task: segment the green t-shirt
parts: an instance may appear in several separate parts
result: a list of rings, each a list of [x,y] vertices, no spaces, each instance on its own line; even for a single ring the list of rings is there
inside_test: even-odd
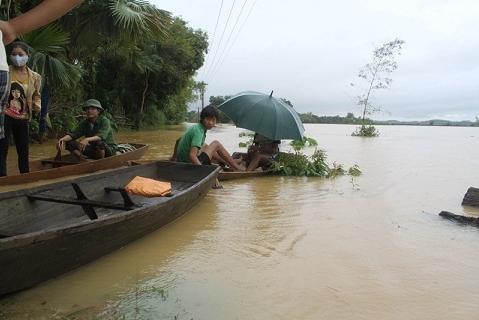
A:
[[[193,147],[197,147],[199,150],[203,146],[206,136],[206,132],[205,128],[201,123],[197,123],[189,128],[183,136],[180,141],[177,148],[177,161],[191,163],[189,156],[190,149]]]

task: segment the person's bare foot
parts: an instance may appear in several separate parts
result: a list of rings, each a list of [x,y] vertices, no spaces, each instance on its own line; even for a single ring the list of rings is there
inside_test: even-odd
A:
[[[246,171],[246,166],[243,164],[239,164],[237,170],[235,171]]]

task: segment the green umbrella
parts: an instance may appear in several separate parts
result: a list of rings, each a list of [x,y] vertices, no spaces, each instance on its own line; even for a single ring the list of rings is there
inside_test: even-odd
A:
[[[240,93],[229,99],[220,105],[218,109],[225,113],[235,124],[238,127],[250,130],[261,134],[266,137],[274,140],[291,139],[302,140],[305,129],[296,111],[290,106],[281,100],[272,96],[273,91],[269,96],[258,92],[249,91]]]

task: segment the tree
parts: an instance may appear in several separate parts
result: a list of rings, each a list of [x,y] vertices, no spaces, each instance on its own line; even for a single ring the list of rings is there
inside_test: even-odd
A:
[[[78,61],[84,71],[83,78],[84,97],[95,96],[107,105],[109,111],[117,115],[129,126],[140,128],[143,122],[146,126],[160,125],[166,122],[183,122],[186,115],[186,103],[193,98],[191,81],[196,71],[202,66],[207,45],[207,38],[204,32],[191,29],[180,19],[171,17],[169,13],[141,0],[86,0],[82,5],[63,20],[62,25],[72,32],[73,45],[69,53],[72,58]]]
[[[92,97],[99,99],[118,125],[128,127],[156,126],[166,123],[177,123],[185,120],[187,112],[187,104],[196,99],[194,76],[196,72],[203,64],[208,45],[206,32],[188,27],[187,23],[179,18],[172,18],[170,13],[160,9],[145,0],[85,0],[81,5],[62,18],[54,25],[26,36],[25,40],[36,50],[31,62],[40,72],[54,90],[52,97],[52,110],[55,116],[52,121],[58,130],[71,129],[72,119],[81,112],[79,102]],[[15,16],[29,9],[41,0],[0,1],[0,18],[6,19],[10,16]]]
[[[365,115],[370,115],[381,110],[379,107],[375,107],[371,102],[372,95],[375,90],[390,88],[392,81],[388,76],[399,67],[395,59],[401,52],[402,46],[405,42],[399,39],[394,40],[386,43],[381,46],[374,49],[372,61],[360,69],[358,76],[362,81],[366,83],[366,87],[362,90],[365,91],[357,97],[358,101],[357,104],[362,107],[362,123],[360,128],[353,133],[353,135],[360,136],[377,136],[378,133],[373,125],[367,123]],[[351,82],[352,87],[356,85]]]
[[[231,98],[231,96],[210,96],[209,101],[210,104],[216,107],[217,107],[227,100]],[[220,123],[231,123],[231,119],[228,118],[223,112],[219,111],[219,119],[216,120]]]

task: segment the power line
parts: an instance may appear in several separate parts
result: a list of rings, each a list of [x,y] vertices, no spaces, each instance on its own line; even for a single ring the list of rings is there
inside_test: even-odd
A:
[[[249,0],[245,0],[242,6],[238,15],[231,31],[224,46],[222,51],[218,57],[218,58],[214,63],[212,67],[212,71],[214,75],[214,71],[219,64],[222,60],[227,48],[228,48],[229,42],[230,44],[231,37],[236,29],[236,27],[241,17],[246,4],[248,1]]]
[[[234,46],[239,37],[239,36],[250,16],[256,4],[257,0],[255,0],[250,8],[249,12],[239,29],[237,34],[228,50],[221,61],[217,68],[215,73],[213,73],[212,78],[211,76],[210,81],[213,81],[214,77],[218,74],[218,72],[221,68],[226,58],[229,54],[231,50]]]
[[[208,49],[212,48],[214,43],[216,33],[222,10],[224,0],[222,0],[221,3],[217,18],[216,23],[213,34],[212,39],[208,47]],[[209,50],[208,51],[208,52],[204,66],[207,66],[210,55]]]
[[[227,20],[218,44],[217,49],[213,57],[212,63],[208,69],[205,74],[205,78],[206,77],[211,69],[211,65],[214,63],[215,59],[220,47],[226,30],[235,4],[236,0],[234,0],[229,13]]]

